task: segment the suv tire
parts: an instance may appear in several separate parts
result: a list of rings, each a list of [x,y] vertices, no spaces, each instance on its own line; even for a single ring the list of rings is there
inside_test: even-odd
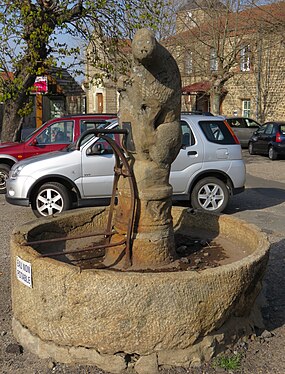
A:
[[[0,194],[5,194],[6,192],[6,180],[8,179],[9,175],[10,167],[8,165],[4,164],[0,164]]]
[[[197,209],[202,210],[207,212],[218,213],[222,212],[226,207],[228,203],[229,199],[229,192],[228,188],[225,183],[217,178],[213,177],[206,177],[197,182],[192,191],[191,196],[191,203],[192,207]]]
[[[60,183],[54,182],[50,182],[44,184],[36,191],[32,197],[31,202],[32,209],[34,214],[38,217],[49,216],[53,214],[59,213],[63,211],[69,210],[71,206],[71,198],[66,187]]]
[[[276,160],[278,156],[277,153],[271,145],[268,152],[268,156],[270,160]]]

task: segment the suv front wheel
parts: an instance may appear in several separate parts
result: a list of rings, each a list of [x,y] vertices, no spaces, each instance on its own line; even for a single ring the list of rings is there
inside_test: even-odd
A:
[[[226,207],[228,203],[229,199],[229,191],[225,183],[217,178],[213,177],[207,177],[197,182],[192,191],[191,196],[191,203],[192,207],[201,210],[201,209],[207,212],[219,213],[223,211]]]
[[[38,217],[47,216],[62,212],[70,209],[71,205],[71,200],[70,196],[66,187],[59,183],[55,182],[50,182],[42,185],[32,198],[31,202],[33,213]]]

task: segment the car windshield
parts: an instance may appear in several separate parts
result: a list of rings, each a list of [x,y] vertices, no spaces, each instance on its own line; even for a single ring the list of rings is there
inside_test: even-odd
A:
[[[23,139],[22,138],[21,142],[25,142],[29,140],[35,133],[40,132],[43,127],[46,123],[47,122],[43,123],[39,128],[37,128]]]

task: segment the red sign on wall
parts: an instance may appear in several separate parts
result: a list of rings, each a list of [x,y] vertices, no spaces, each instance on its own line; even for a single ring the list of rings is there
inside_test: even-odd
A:
[[[36,76],[35,82],[33,88],[33,93],[39,93],[43,94],[48,92],[48,81],[46,76],[38,76],[37,78]]]

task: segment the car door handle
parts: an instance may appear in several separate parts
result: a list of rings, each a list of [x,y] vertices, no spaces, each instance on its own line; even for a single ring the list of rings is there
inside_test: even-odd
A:
[[[188,151],[187,155],[189,156],[192,155],[197,155],[197,151]]]

